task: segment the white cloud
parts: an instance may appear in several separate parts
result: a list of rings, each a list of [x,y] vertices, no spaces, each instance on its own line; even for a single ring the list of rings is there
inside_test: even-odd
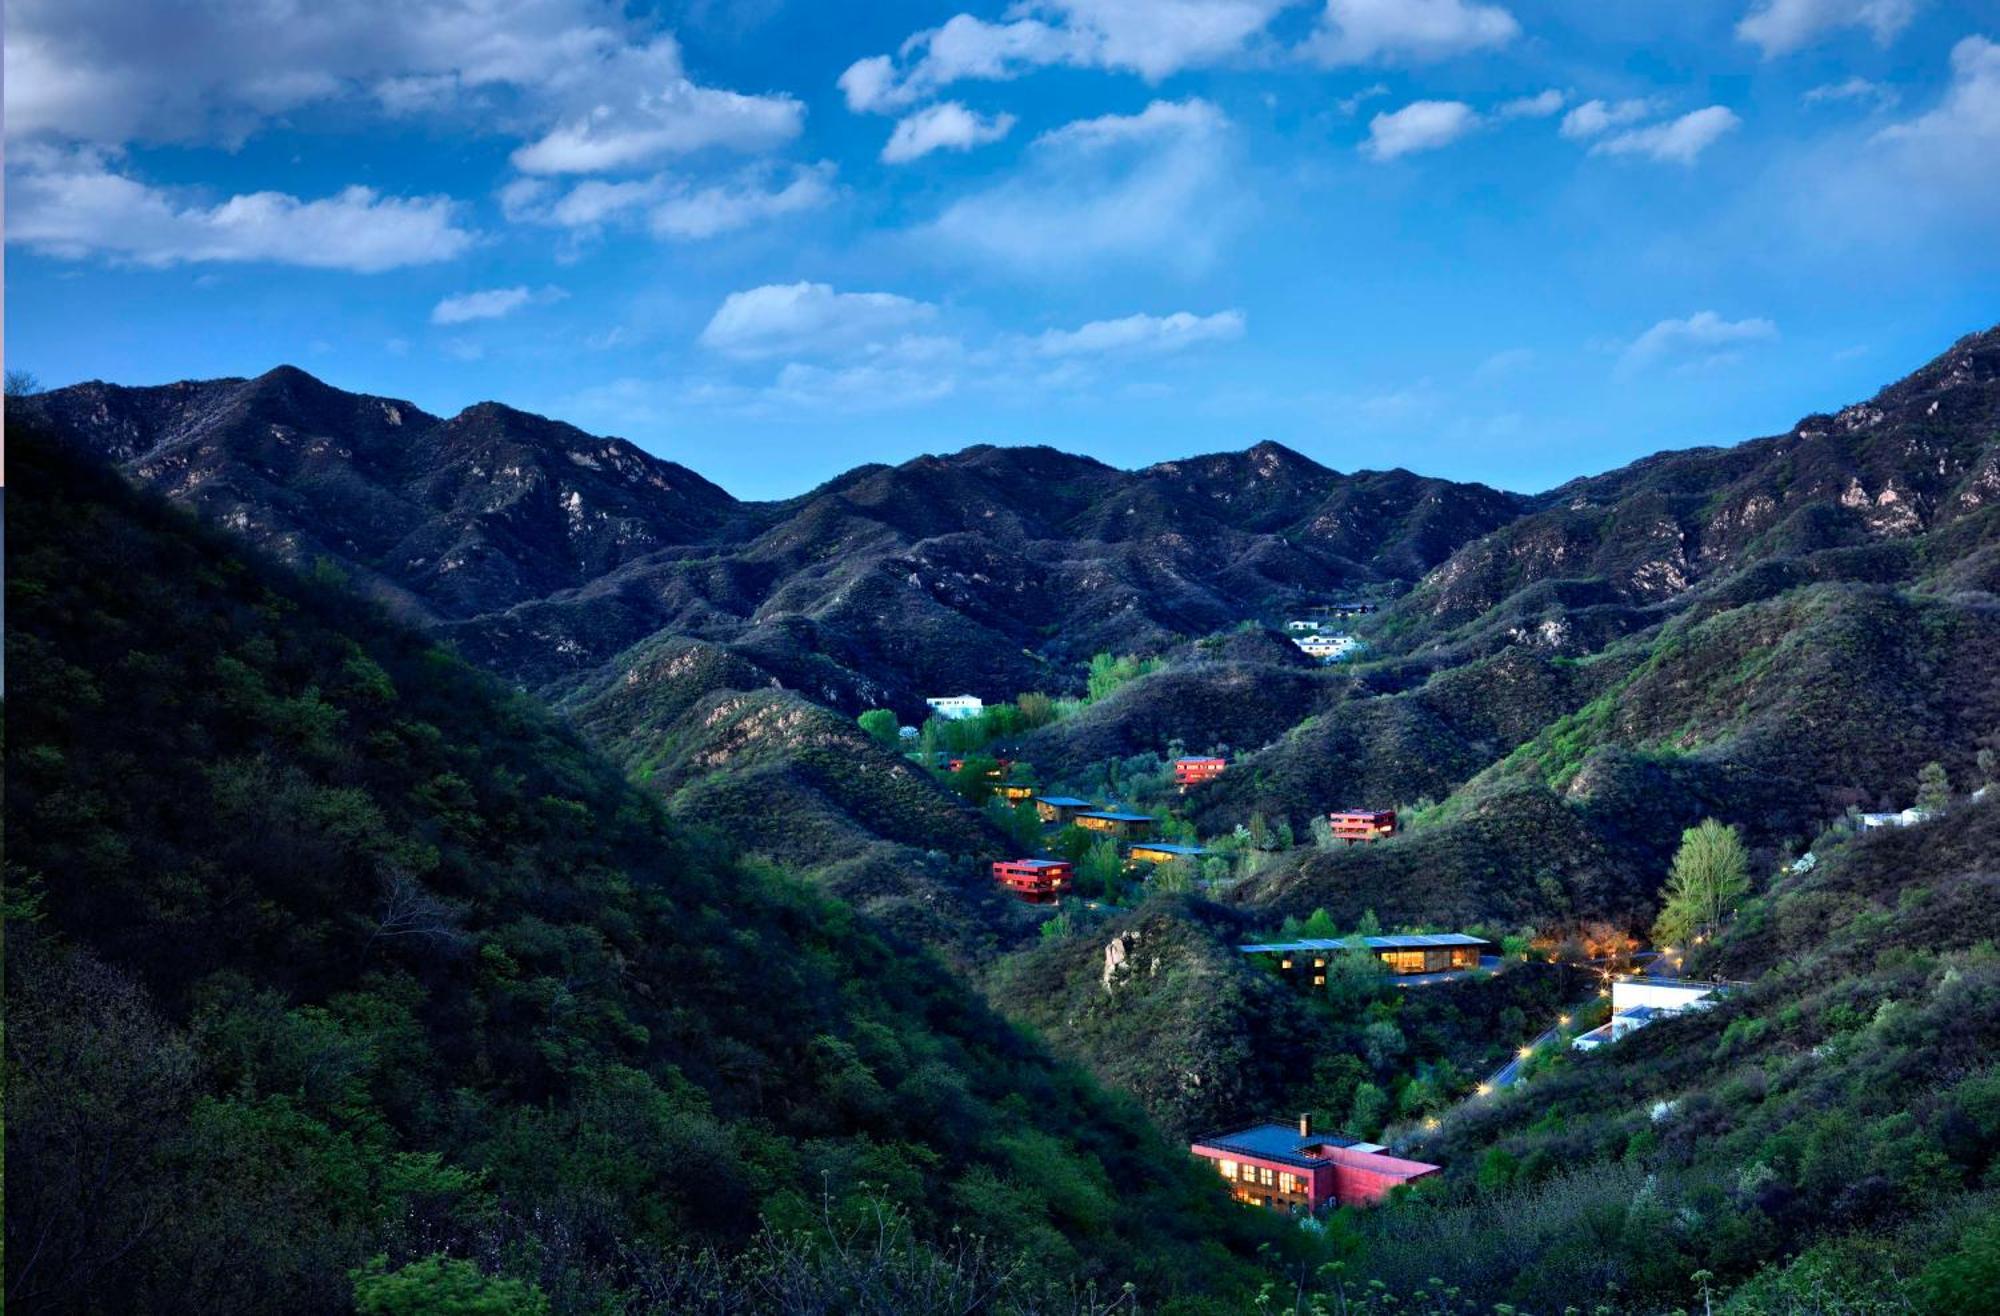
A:
[[[440,300],[431,311],[430,322],[439,325],[458,324],[474,321],[503,318],[531,304],[545,304],[563,299],[567,295],[561,288],[551,287],[535,290],[522,286],[483,290],[448,296]]]
[[[1345,117],[1351,117],[1357,113],[1361,106],[1371,100],[1388,95],[1390,90],[1386,84],[1378,82],[1360,90],[1334,103],[1338,113]]]
[[[1010,132],[1016,121],[1013,115],[1004,113],[988,117],[977,114],[956,101],[944,101],[912,113],[897,123],[879,158],[888,163],[906,163],[941,149],[964,151],[1002,139]]]
[[[905,40],[896,55],[878,55],[854,62],[837,81],[852,111],[890,113],[921,102],[960,80],[1010,80],[1038,67],[1065,66],[1127,71],[1153,82],[1183,69],[1219,63],[1240,53],[1291,0],[1027,0],[1008,9],[1006,21],[991,23],[963,13]]]
[[[1431,62],[1507,44],[1520,34],[1519,22],[1503,7],[1466,0],[1327,0],[1316,33],[1300,48],[1304,56],[1329,67],[1384,62]]]
[[[747,96],[697,85],[685,74],[676,40],[627,18],[616,0],[348,0],[301,9],[296,0],[17,0],[9,6],[5,72],[9,137],[114,144],[136,141],[240,141],[272,117],[331,102],[371,103],[390,114],[455,114],[467,122],[530,139],[526,167],[553,170],[618,166],[709,145],[756,150],[796,135],[803,108],[787,96]]]
[[[1619,365],[1626,371],[1662,364],[1700,367],[1726,363],[1736,358],[1735,349],[1745,344],[1775,340],[1779,336],[1774,322],[1764,318],[1750,318],[1734,321],[1726,320],[1712,310],[1702,310],[1682,319],[1662,319],[1644,332],[1625,349]]]
[[[1657,161],[1690,165],[1713,143],[1740,125],[1739,116],[1724,106],[1708,106],[1665,122],[1627,130],[1597,142],[1592,148],[1592,154],[1638,154]]]
[[[1396,111],[1376,114],[1370,121],[1369,137],[1361,146],[1363,153],[1378,161],[1387,161],[1409,154],[1438,149],[1460,139],[1480,124],[1479,115],[1466,103],[1454,101],[1416,101]]]
[[[874,411],[918,405],[948,396],[957,388],[956,378],[949,372],[872,362],[836,367],[795,362],[787,363],[763,395],[764,400],[805,410]]]
[[[1109,258],[1161,260],[1187,267],[1205,266],[1237,217],[1239,192],[1230,188],[1230,123],[1221,111],[1205,100],[1153,101],[1140,114],[1080,120],[1045,133],[1031,144],[1023,167],[1017,174],[951,204],[923,233],[956,250],[1032,272],[1053,273]]]
[[[1533,350],[1525,347],[1516,347],[1499,351],[1486,358],[1473,372],[1473,378],[1483,382],[1492,382],[1515,375],[1534,363],[1535,357]]]
[[[1788,53],[1809,45],[1828,32],[1847,27],[1866,27],[1878,45],[1886,45],[1913,19],[1918,0],[1763,0],[1737,24],[1736,33],[1740,39],[1760,46],[1766,59]]]
[[[443,197],[388,198],[366,187],[352,186],[330,196],[311,200],[273,191],[239,194],[212,205],[185,193],[155,187],[110,169],[101,153],[89,150],[65,151],[33,146],[14,149],[7,185],[7,240],[75,260],[94,255],[151,266],[212,262],[277,264],[368,273],[453,259],[474,245],[476,235],[458,224],[454,203]]]
[[[1499,116],[1506,119],[1525,118],[1548,118],[1559,112],[1565,103],[1567,94],[1558,89],[1549,89],[1535,95],[1514,99],[1503,103],[1497,110]]]
[[[1951,80],[1938,106],[1920,117],[1883,129],[1877,140],[1898,145],[1910,159],[1931,163],[1941,168],[1957,167],[1972,171],[1985,170],[1991,178],[2000,141],[2000,44],[1977,35],[1956,42],[1951,54]]]
[[[499,191],[503,212],[511,221],[566,229],[584,238],[610,226],[644,227],[659,237],[695,241],[823,206],[833,201],[835,166],[829,161],[784,172],[768,165],[752,165],[721,181],[698,186],[669,173],[622,181],[585,179],[563,188],[545,179],[518,178]]]
[[[1570,110],[1563,118],[1559,131],[1565,139],[1582,140],[1596,136],[1610,129],[1648,117],[1656,111],[1658,103],[1646,97],[1615,102],[1593,99]]]
[[[1204,316],[1183,311],[1161,316],[1140,313],[1118,319],[1093,321],[1071,331],[1049,330],[1034,340],[1034,352],[1045,357],[1099,356],[1112,354],[1145,355],[1172,353],[1202,343],[1234,340],[1244,335],[1246,320],[1242,311],[1231,309]]]
[[[536,140],[514,150],[511,159],[516,168],[531,174],[587,173],[631,169],[715,146],[754,153],[784,143],[800,133],[805,108],[790,96],[754,96],[695,84],[683,72],[678,45],[671,37],[661,36],[641,46],[619,48],[603,57],[594,71],[595,93]]]
[[[667,197],[650,212],[649,227],[655,234],[672,238],[698,239],[740,229],[762,221],[819,208],[832,201],[834,166],[828,161],[817,166],[798,170],[783,187],[772,187],[747,179],[704,187]]]
[[[893,341],[897,335],[934,317],[937,308],[927,303],[885,292],[844,293],[825,284],[803,282],[787,285],[768,285],[728,294],[700,335],[702,345],[727,356],[746,359],[864,349]]]
[[[1853,76],[1841,82],[1816,86],[1803,93],[1802,102],[1808,105],[1869,101],[1877,108],[1886,110],[1895,107],[1901,96],[1895,88],[1857,76]]]

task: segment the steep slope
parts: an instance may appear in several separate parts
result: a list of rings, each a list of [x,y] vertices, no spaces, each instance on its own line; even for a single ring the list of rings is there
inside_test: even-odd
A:
[[[561,695],[633,646],[666,631],[735,649],[796,690],[848,710],[884,703],[916,717],[927,694],[970,689],[998,699],[1030,687],[1073,688],[1078,664],[1100,649],[1153,649],[1356,585],[1397,588],[1523,508],[1516,496],[1394,472],[1340,475],[1276,445],[1127,472],[1044,448],[980,448],[856,470],[788,503],[743,505],[690,471],[624,444],[486,402],[443,420],[398,400],[344,393],[285,366],[260,377],[131,389],[93,382],[19,401],[24,415],[296,564],[326,559],[413,619],[438,626],[473,660],[545,693]]]
[[[740,1246],[761,1216],[784,1228],[866,1219],[876,1198],[907,1212],[919,1239],[948,1240],[955,1225],[991,1239],[1001,1308],[1040,1304],[1045,1286],[1132,1281],[1152,1296],[1229,1290],[1263,1224],[1220,1207],[1209,1184],[1135,1114],[1021,1039],[925,957],[775,873],[730,863],[666,822],[657,806],[541,711],[321,579],[306,583],[48,446],[14,422],[13,472],[35,495],[16,507],[9,577],[7,1212],[8,1305],[28,1310],[351,1310],[350,1269],[379,1254],[394,1265],[444,1252],[539,1287],[559,1312],[606,1310],[678,1282],[690,1242]]]
[[[1662,1311],[1700,1301],[1703,1271],[1717,1311],[1755,1316],[1785,1312],[1973,1311],[1992,1297],[1990,1283],[1954,1291],[1934,1288],[1947,1275],[1990,1267],[1996,1216],[1993,1170],[2000,1159],[2000,966],[1992,950],[2000,925],[2000,805],[1990,796],[1922,826],[1822,845],[1811,870],[1780,876],[1690,968],[1748,983],[1716,1008],[1664,1020],[1590,1056],[1572,1056],[1501,1098],[1467,1104],[1411,1149],[1450,1167],[1427,1201],[1359,1221],[1354,1265],[1400,1289],[1438,1280],[1483,1303],[1505,1301],[1533,1310],[1604,1301],[1618,1310]]]
[[[1488,646],[1512,640],[1538,641],[1554,652],[1587,652],[1617,633],[1642,628],[1701,587],[1769,560],[1787,559],[1824,578],[1880,579],[1880,572],[1915,566],[1895,547],[1912,536],[1948,534],[1960,521],[1987,513],[2000,496],[2000,327],[1968,336],[1913,374],[1837,414],[1806,416],[1789,433],[1732,447],[1660,454],[1609,474],[1577,480],[1542,497],[1543,508],[1459,550],[1398,604],[1377,630],[1378,639],[1406,648]],[[2000,580],[1989,550],[1979,570],[1958,580],[1991,591]],[[1991,528],[1977,532],[1981,543],[1991,544]]]

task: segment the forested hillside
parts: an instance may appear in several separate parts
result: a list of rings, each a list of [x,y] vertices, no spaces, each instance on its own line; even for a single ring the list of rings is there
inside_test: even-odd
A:
[[[1133,1109],[1024,1041],[933,962],[768,867],[735,863],[664,820],[660,807],[543,712],[346,593],[334,573],[302,581],[41,442],[14,425],[13,476],[35,492],[16,506],[8,595],[7,1271],[9,1306],[22,1311],[347,1310],[359,1284],[481,1283],[510,1310],[584,1311],[681,1292],[706,1302],[757,1275],[725,1264],[760,1226],[840,1231],[901,1211],[914,1231],[866,1281],[883,1291],[964,1273],[971,1236],[985,1236],[982,1284],[1002,1309],[1062,1310],[1130,1282],[1152,1302],[1237,1290],[1264,1222],[1229,1209]],[[799,1262],[788,1283],[864,1283]]]

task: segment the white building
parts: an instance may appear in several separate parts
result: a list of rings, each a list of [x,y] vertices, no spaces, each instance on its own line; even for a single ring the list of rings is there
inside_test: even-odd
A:
[[[1614,979],[1612,991],[1612,1015],[1609,1022],[1574,1039],[1573,1050],[1589,1051],[1618,1040],[1658,1019],[1687,1011],[1710,1008],[1725,989],[1722,984],[1669,978],[1636,977]]]
[[[1305,619],[1295,619],[1286,621],[1285,626],[1287,633],[1294,636],[1315,634],[1322,628],[1319,621]]]
[[[984,710],[983,700],[979,697],[971,695],[948,696],[928,698],[926,702],[935,715],[946,720],[959,720],[980,715]]]
[[[1294,642],[1303,653],[1326,662],[1338,661],[1361,647],[1359,641],[1352,636],[1344,634],[1317,634],[1296,638]]]
[[[1864,829],[1874,829],[1888,827],[1907,827],[1930,820],[1930,814],[1922,809],[1911,807],[1898,812],[1884,813],[1865,813],[1861,815],[1861,824]]]

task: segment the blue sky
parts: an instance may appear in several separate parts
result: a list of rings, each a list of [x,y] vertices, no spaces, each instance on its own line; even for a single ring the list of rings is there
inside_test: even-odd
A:
[[[2000,8],[1922,0],[1495,0],[1070,0],[974,6],[701,1],[650,7],[589,0],[353,0],[301,21],[291,0],[13,0],[6,52],[8,362],[53,386],[93,377],[140,384],[299,365],[342,387],[409,398],[442,414],[487,397],[630,438],[751,498],[791,495],[852,465],[983,443],[1049,443],[1127,466],[1275,439],[1341,470],[1395,466],[1533,491],[1670,446],[1737,441],[1862,397],[2000,314]]]

